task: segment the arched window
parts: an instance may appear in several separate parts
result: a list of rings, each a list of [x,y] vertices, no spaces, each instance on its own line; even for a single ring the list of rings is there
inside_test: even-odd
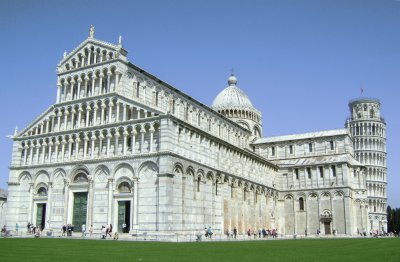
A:
[[[200,187],[201,179],[200,175],[197,179],[197,192],[200,192]]]
[[[47,196],[47,189],[43,187],[40,187],[37,192],[38,195],[41,196]]]
[[[375,116],[374,111],[372,108],[370,111],[370,118],[374,118]]]
[[[118,189],[119,193],[131,193],[131,187],[129,183],[127,182],[123,182],[119,184]]]
[[[300,211],[304,211],[304,200],[301,196],[299,199],[299,209]]]
[[[74,178],[74,182],[80,183],[87,182],[88,182],[88,179],[86,174],[84,173],[78,173]]]

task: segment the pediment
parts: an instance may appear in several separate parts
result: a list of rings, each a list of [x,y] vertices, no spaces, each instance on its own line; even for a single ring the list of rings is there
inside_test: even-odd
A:
[[[63,73],[69,71],[74,70],[88,66],[93,66],[94,64],[103,63],[107,61],[118,59],[127,60],[127,51],[123,49],[121,44],[117,44],[117,45],[89,37],[71,52],[69,53],[64,53],[64,57],[60,62],[57,67],[58,73]]]
[[[84,111],[89,107],[92,108],[96,107],[101,108],[102,103],[106,103],[115,102],[116,99],[121,102],[127,105],[142,111],[152,116],[156,116],[164,113],[163,112],[155,109],[139,101],[136,101],[117,94],[113,94],[109,96],[108,95],[104,96],[92,97],[92,99],[78,103],[72,101],[54,106],[49,107],[49,108],[33,121],[24,129],[15,136],[15,138],[22,138],[34,135],[39,135],[51,132],[65,131],[65,126],[61,125],[61,129],[59,130],[57,125],[53,124],[54,118],[57,118],[57,113],[62,115],[64,118],[64,113],[67,109],[69,115],[73,110],[78,111],[78,106],[82,107]]]
[[[54,106],[51,106],[39,116],[24,129],[15,136],[19,138],[28,136],[42,132],[43,133],[45,128],[46,128],[47,121],[49,121],[51,117],[55,116],[54,110]]]

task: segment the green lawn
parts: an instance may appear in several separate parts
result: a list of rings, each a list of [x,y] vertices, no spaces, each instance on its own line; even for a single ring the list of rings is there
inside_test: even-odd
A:
[[[332,261],[340,262],[355,261],[400,261],[400,238],[376,239],[337,239],[293,240],[243,241],[218,242],[184,243],[142,242],[114,241],[98,240],[56,239],[34,239],[2,238],[0,242],[0,261],[67,261],[71,262],[82,261],[210,261]]]

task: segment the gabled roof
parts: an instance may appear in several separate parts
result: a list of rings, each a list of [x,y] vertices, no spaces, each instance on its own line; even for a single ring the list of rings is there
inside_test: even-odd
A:
[[[59,65],[61,65],[65,62],[71,58],[82,49],[86,48],[85,47],[90,45],[90,44],[108,49],[114,51],[120,50],[121,49],[125,51],[126,54],[128,52],[124,49],[122,49],[122,46],[117,45],[104,41],[89,37],[85,40],[72,51],[67,54],[60,62]]]
[[[320,165],[334,163],[348,163],[353,166],[363,166],[363,164],[362,164],[356,160],[349,154],[336,154],[334,155],[329,155],[298,158],[287,159],[273,160],[268,160],[271,162],[281,167],[309,166],[316,165]]]
[[[336,130],[332,130],[313,132],[298,134],[294,134],[282,136],[278,136],[265,138],[261,138],[255,141],[254,144],[272,143],[290,141],[309,139],[319,138],[324,137],[328,137],[344,135],[349,135],[348,130],[346,129],[334,129]]]

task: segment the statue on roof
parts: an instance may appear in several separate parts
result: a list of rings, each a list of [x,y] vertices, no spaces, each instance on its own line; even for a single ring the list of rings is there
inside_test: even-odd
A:
[[[94,37],[94,27],[92,24],[90,27],[89,37],[92,38]]]

